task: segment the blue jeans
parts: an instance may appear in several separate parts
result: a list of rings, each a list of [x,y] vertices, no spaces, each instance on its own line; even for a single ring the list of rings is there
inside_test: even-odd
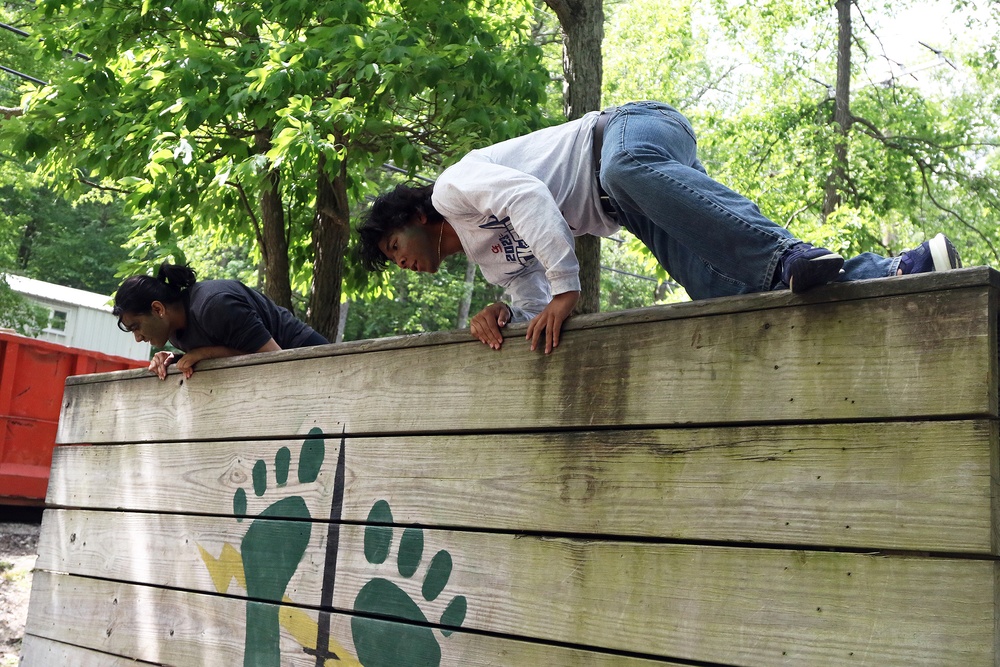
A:
[[[599,182],[611,198],[620,223],[646,245],[673,279],[685,288],[692,300],[756,292],[786,287],[780,284],[779,259],[788,248],[799,242],[787,230],[764,216],[752,201],[710,178],[697,158],[695,134],[687,118],[668,105],[656,102],[636,102],[619,107],[610,119],[605,130]],[[857,280],[895,275],[900,258],[886,258],[869,252],[847,260],[841,280]]]

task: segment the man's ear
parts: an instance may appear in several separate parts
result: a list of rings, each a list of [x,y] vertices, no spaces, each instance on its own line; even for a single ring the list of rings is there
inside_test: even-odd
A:
[[[424,225],[428,224],[428,219],[426,214],[422,211],[418,211],[415,217],[415,221],[419,224]]]

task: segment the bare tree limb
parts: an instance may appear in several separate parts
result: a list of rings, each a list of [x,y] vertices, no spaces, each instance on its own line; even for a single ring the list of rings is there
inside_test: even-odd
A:
[[[259,245],[262,249],[262,253],[267,251],[263,242],[263,235],[260,224],[253,207],[250,203],[243,187],[238,182],[230,181],[226,181],[226,184],[236,189],[240,197],[241,203],[248,214],[253,225],[255,234]]]

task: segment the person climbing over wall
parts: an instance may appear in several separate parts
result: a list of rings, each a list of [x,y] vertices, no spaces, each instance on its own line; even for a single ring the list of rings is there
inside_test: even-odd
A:
[[[155,276],[137,275],[125,279],[116,292],[113,312],[122,331],[133,334],[137,342],[148,341],[157,349],[169,343],[186,353],[179,355],[166,351],[156,352],[150,362],[149,370],[165,380],[169,364],[175,363],[186,378],[190,378],[197,362],[206,359],[327,344],[327,339],[299,320],[288,310],[278,306],[267,297],[235,280],[218,280],[196,281],[196,273],[187,266],[163,262]]]
[[[504,287],[509,303],[493,303],[471,319],[471,335],[496,350],[503,342],[501,330],[508,322],[529,321],[526,337],[534,351],[543,340],[546,354],[558,345],[561,327],[577,303],[581,284],[573,237],[587,234],[609,236],[623,227],[638,237],[693,300],[779,289],[800,293],[835,280],[856,280],[958,268],[962,263],[952,243],[942,234],[895,258],[865,253],[846,261],[837,253],[805,243],[763,215],[755,203],[709,177],[697,157],[695,133],[689,121],[671,106],[658,102],[633,102],[473,151],[443,172],[432,185],[417,187],[402,185],[376,198],[358,226],[360,238],[356,248],[361,264],[370,271],[382,270],[390,262],[409,270],[436,273],[444,257],[463,251],[477,263],[488,282]]]

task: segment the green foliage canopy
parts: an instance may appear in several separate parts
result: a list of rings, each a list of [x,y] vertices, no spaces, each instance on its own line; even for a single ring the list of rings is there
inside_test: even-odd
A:
[[[25,95],[25,116],[4,125],[2,138],[21,155],[39,159],[48,180],[66,188],[78,187],[78,176],[125,190],[133,211],[156,210],[160,215],[143,218],[155,227],[155,241],[167,245],[173,235],[188,236],[198,227],[225,227],[257,240],[266,256],[258,203],[274,177],[278,178],[293,283],[305,291],[316,254],[311,235],[317,210],[317,178],[342,179],[345,193],[357,204],[367,192],[370,174],[388,160],[408,171],[439,165],[472,147],[520,134],[543,123],[537,110],[548,76],[539,64],[540,50],[530,42],[531,7],[525,2],[440,3],[427,0],[214,2],[158,0],[130,0],[113,4],[98,0],[42,0],[30,18],[41,49],[49,58],[60,59],[64,47],[88,54],[92,60],[65,60],[53,84]],[[365,289],[367,277],[351,273],[351,287]]]
[[[48,325],[49,315],[47,310],[30,302],[24,297],[11,289],[2,273],[0,276],[0,329],[7,328],[23,335],[32,336],[43,329]]]
[[[959,247],[966,264],[1000,264],[1000,226],[996,223],[1000,190],[997,153],[1000,112],[1000,87],[990,63],[996,63],[997,31],[988,29],[995,17],[967,13],[971,27],[986,28],[964,34],[981,36],[979,43],[949,42],[944,45],[956,68],[945,66],[923,72],[918,79],[880,79],[879,68],[886,60],[879,29],[909,4],[853,3],[851,126],[847,134],[848,178],[840,186],[842,206],[827,218],[822,215],[823,196],[834,165],[834,146],[839,139],[833,119],[832,85],[836,78],[837,16],[832,3],[809,0],[718,0],[712,4],[684,2],[661,6],[650,0],[617,3],[609,25],[605,91],[615,104],[639,97],[665,99],[691,117],[699,134],[699,149],[710,174],[756,201],[765,213],[800,237],[852,255],[866,251],[895,255],[939,231],[947,233]],[[650,35],[658,51],[630,47],[638,35]],[[644,81],[644,91],[630,84],[634,80]]]

